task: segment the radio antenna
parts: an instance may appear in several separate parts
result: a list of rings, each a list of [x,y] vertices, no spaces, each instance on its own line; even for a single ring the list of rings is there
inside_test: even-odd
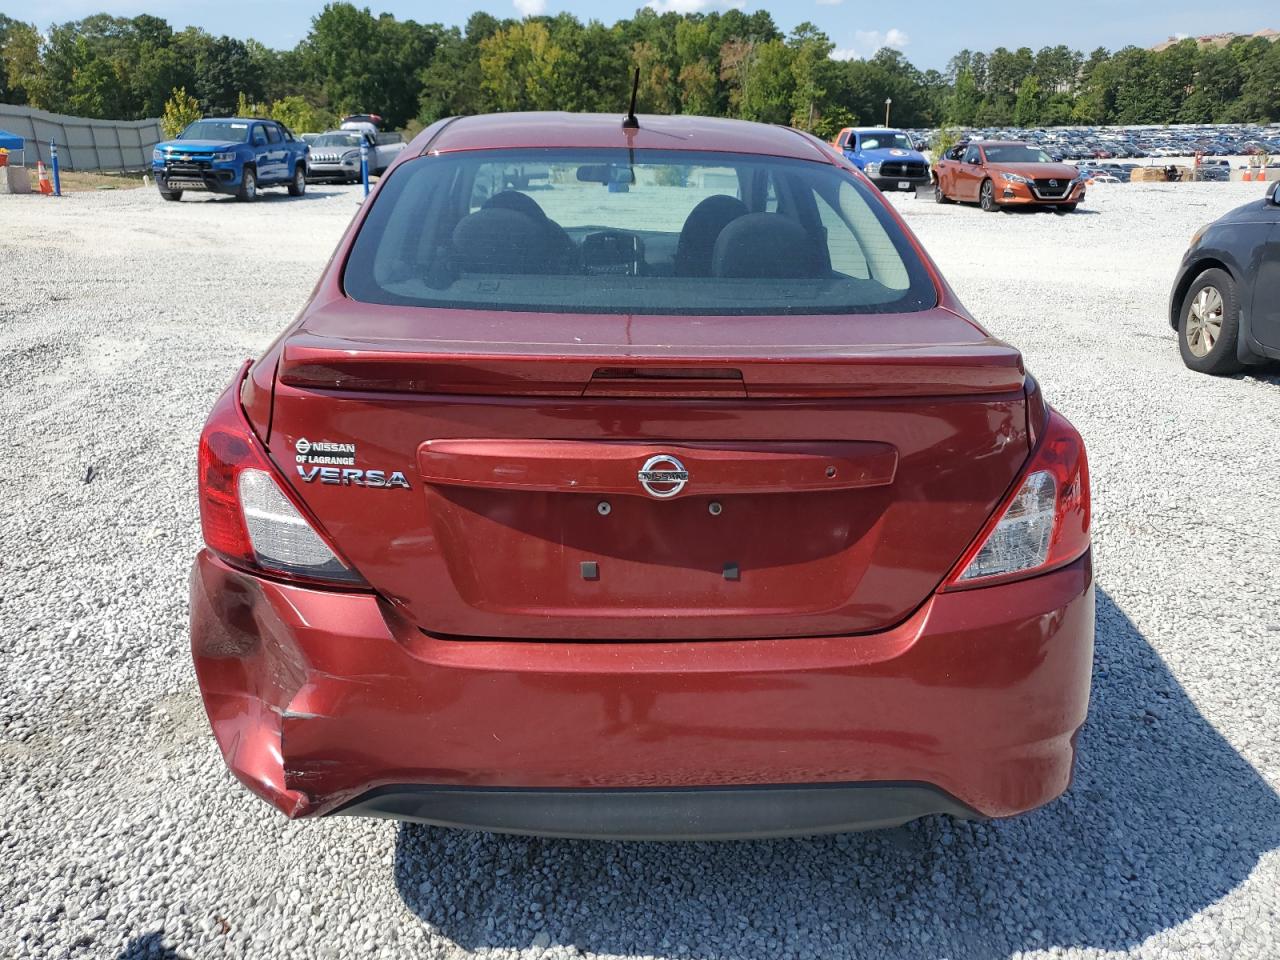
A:
[[[635,113],[640,75],[640,71],[638,67],[634,70],[633,85],[628,112],[621,125],[625,129],[639,129],[639,123]]]

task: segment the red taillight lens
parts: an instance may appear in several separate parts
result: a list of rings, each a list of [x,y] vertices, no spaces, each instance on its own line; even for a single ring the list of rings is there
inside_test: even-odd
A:
[[[219,399],[205,426],[199,446],[199,494],[203,536],[208,547],[232,563],[288,578],[335,585],[362,586],[365,582],[334,550],[281,479],[240,409],[238,398],[239,378]]]
[[[1010,496],[1002,504],[944,583],[944,589],[960,589],[1025,578],[1065,565],[1080,557],[1090,547],[1090,494],[1087,455],[1080,435],[1063,416],[1050,409],[1041,440]]]
[[[216,408],[201,437],[199,449],[199,482],[201,521],[204,540],[211,549],[227,558],[248,564],[254,563],[254,552],[248,534],[238,496],[238,474],[247,467],[262,467],[261,463],[252,444],[248,443],[238,430],[227,430],[220,409]],[[217,406],[223,407],[224,396]]]

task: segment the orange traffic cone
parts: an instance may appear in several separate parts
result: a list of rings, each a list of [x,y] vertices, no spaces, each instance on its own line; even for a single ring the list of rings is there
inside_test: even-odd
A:
[[[40,193],[44,195],[52,195],[53,191],[53,186],[48,173],[42,161],[38,161],[38,165],[37,169],[38,175],[38,184]]]

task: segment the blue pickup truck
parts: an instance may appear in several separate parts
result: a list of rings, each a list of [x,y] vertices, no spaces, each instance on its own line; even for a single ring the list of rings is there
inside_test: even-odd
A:
[[[176,139],[157,144],[152,153],[152,172],[162,198],[169,201],[179,200],[185,190],[199,190],[232,195],[241,200],[254,200],[260,187],[285,186],[291,196],[299,196],[305,193],[309,145],[276,121],[254,118],[199,119],[188,126]]]
[[[849,127],[841,130],[832,145],[865,173],[882,191],[897,190],[914,190],[917,186],[930,183],[929,165],[907,135],[900,131],[882,127]]]

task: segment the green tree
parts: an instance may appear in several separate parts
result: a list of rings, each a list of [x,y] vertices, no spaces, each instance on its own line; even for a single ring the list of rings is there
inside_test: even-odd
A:
[[[850,111],[843,107],[835,106],[818,119],[812,131],[818,137],[826,141],[833,141],[844,127],[857,125],[857,119]]]
[[[0,15],[0,102],[20,104],[39,101],[42,66],[40,59],[40,35],[33,25],[17,21]]]
[[[496,108],[502,110],[551,110],[560,108],[570,99],[575,65],[567,52],[553,41],[545,23],[530,19],[502,30],[480,42],[480,57],[481,87]]]
[[[398,127],[420,112],[423,89],[422,70],[430,61],[444,29],[438,26],[425,26],[410,20],[400,21],[387,13],[375,18],[367,8],[359,8],[348,2],[328,3],[314,19],[305,44],[306,65],[319,88],[324,103],[339,113],[376,112]]]
[[[202,31],[190,31],[186,46],[195,48],[193,92],[200,101],[207,114],[218,116],[230,115],[235,112],[241,93],[254,102],[261,101],[263,94],[262,79],[244,42],[228,36],[210,37]]]
[[[719,55],[721,84],[726,96],[725,110],[729,116],[742,117],[743,90],[756,55],[756,41],[742,38],[730,38],[722,44]]]
[[[1124,124],[1148,124],[1161,122],[1165,115],[1165,106],[1155,69],[1154,54],[1150,51],[1134,47],[1127,47],[1116,53],[1111,62],[1116,82],[1114,88],[1114,115],[1108,121]]]
[[[202,117],[198,101],[187,93],[185,88],[173,89],[171,97],[164,103],[161,125],[165,137],[171,139],[177,136],[189,125]]]
[[[980,103],[980,95],[974,75],[967,69],[957,76],[946,114],[947,123],[962,127],[971,126],[975,123]]]
[[[716,104],[716,76],[706,58],[687,64],[682,68],[678,78],[682,111],[687,114],[700,115],[714,115]]]
[[[806,21],[798,25],[787,40],[787,45],[792,49],[791,68],[794,83],[791,100],[791,124],[801,129],[811,130],[819,116],[828,92],[824,81],[826,72],[824,68],[834,47],[827,36],[811,23]]]
[[[666,114],[674,111],[677,100],[676,87],[670,67],[655,44],[648,40],[636,41],[632,49],[631,62],[640,73],[637,95],[638,109],[644,112]]]
[[[1235,55],[1242,74],[1240,94],[1237,100],[1225,106],[1224,112],[1229,121],[1268,123],[1280,119],[1280,45],[1258,38],[1231,43],[1228,48]]]
[[[420,91],[418,106],[418,120],[425,125],[447,116],[482,112],[486,107],[482,98],[478,44],[489,32],[469,32],[465,35],[455,27],[441,33],[430,62],[419,72]],[[482,16],[486,21],[494,19],[485,14],[475,14],[472,21]]]
[[[269,117],[282,123],[294,133],[311,132],[321,132],[333,125],[334,119],[331,115],[310,103],[303,96],[293,95],[272,102],[267,113]]]
[[[792,69],[793,50],[778,39],[754,45],[751,61],[745,72],[741,90],[740,105],[741,116],[746,119],[770,123],[787,123],[791,120],[795,81]]]
[[[1039,80],[1033,75],[1027,75],[1019,86],[1013,112],[1013,120],[1016,125],[1023,127],[1031,127],[1036,125],[1040,122],[1043,97]]]
[[[267,118],[269,114],[267,105],[260,102],[250,102],[242,91],[238,96],[236,105],[233,114],[238,117],[252,117]]]

